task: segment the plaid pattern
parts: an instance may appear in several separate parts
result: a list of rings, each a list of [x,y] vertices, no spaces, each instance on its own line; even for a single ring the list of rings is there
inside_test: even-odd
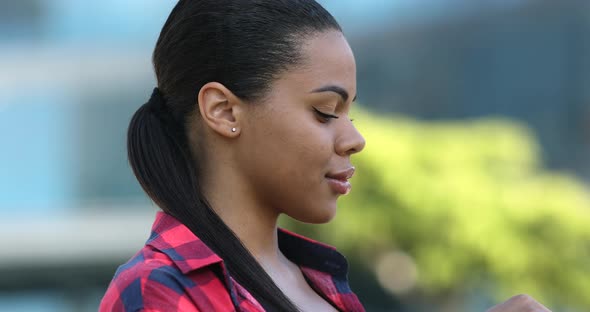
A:
[[[173,217],[160,211],[157,215],[152,229],[152,233],[145,246],[126,263],[118,268],[100,304],[99,311],[143,311],[147,312],[180,311],[234,311],[257,312],[265,310],[251,294],[231,277],[225,268],[223,260],[209,248],[185,226]],[[286,257],[298,265],[310,285],[325,299],[341,311],[365,311],[354,292],[350,290],[347,279],[348,266],[345,258],[332,247],[284,230],[279,229],[279,247]]]

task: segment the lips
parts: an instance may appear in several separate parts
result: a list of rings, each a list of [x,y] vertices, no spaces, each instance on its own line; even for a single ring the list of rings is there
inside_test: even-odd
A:
[[[354,175],[355,169],[354,167],[348,167],[350,168],[334,173],[329,173],[325,176],[328,178],[345,181],[349,179]]]
[[[354,174],[355,170],[354,166],[349,168],[338,172],[332,172],[327,174],[326,176],[328,183],[334,192],[339,193],[337,194],[345,195],[349,193],[351,189],[351,185],[348,181]]]

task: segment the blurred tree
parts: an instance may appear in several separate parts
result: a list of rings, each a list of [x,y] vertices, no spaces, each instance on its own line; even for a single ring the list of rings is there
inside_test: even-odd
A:
[[[336,220],[323,226],[309,226],[286,219],[282,221],[285,226],[336,246],[347,254],[351,261],[371,269],[384,287],[397,297],[429,298],[434,302],[453,301],[480,288],[501,300],[518,293],[529,293],[551,306],[578,307],[586,311],[590,308],[590,198],[585,185],[566,174],[546,171],[542,168],[537,145],[528,130],[516,123],[500,119],[454,122],[421,122],[397,116],[377,116],[360,109],[353,113],[357,127],[367,140],[367,148],[353,159],[358,171],[353,180],[353,193],[342,199]]]

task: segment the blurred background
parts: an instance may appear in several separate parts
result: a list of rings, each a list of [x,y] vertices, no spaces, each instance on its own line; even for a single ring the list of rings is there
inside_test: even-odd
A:
[[[483,311],[517,293],[530,293],[556,312],[590,311],[590,31],[590,1],[502,0],[477,1],[461,0],[320,0],[340,22],[357,57],[359,102],[352,117],[369,144],[353,161],[357,167],[352,195],[342,199],[337,218],[330,224],[312,227],[284,219],[282,225],[338,247],[351,261],[350,283],[369,311]],[[126,163],[125,132],[132,113],[147,100],[155,83],[150,57],[159,32],[175,1],[138,0],[116,1],[36,0],[0,1],[0,311],[95,311],[116,267],[131,257],[147,239],[156,209],[144,195]]]

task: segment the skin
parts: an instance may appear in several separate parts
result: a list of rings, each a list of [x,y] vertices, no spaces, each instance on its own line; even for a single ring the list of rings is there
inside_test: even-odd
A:
[[[511,298],[507,301],[490,309],[486,312],[552,312],[541,304],[536,301],[531,297],[523,294],[524,295],[518,295]]]
[[[287,259],[278,248],[277,221],[280,214],[285,214],[301,222],[314,223],[326,223],[334,217],[340,194],[331,187],[326,176],[351,168],[350,157],[364,148],[365,141],[347,116],[356,94],[356,65],[352,51],[341,32],[329,31],[306,38],[301,48],[304,58],[303,63],[284,72],[273,82],[267,95],[253,103],[248,103],[237,97],[223,85],[217,82],[208,83],[199,90],[197,106],[200,112],[192,117],[188,134],[193,152],[198,156],[204,194],[213,208],[227,225],[232,229],[277,285],[302,311],[337,311],[307,284],[298,266]],[[509,312],[550,311],[528,296],[517,296],[487,312]],[[348,95],[343,96],[337,92],[322,90],[327,86],[337,87]],[[327,119],[316,111],[339,117],[336,119]]]

